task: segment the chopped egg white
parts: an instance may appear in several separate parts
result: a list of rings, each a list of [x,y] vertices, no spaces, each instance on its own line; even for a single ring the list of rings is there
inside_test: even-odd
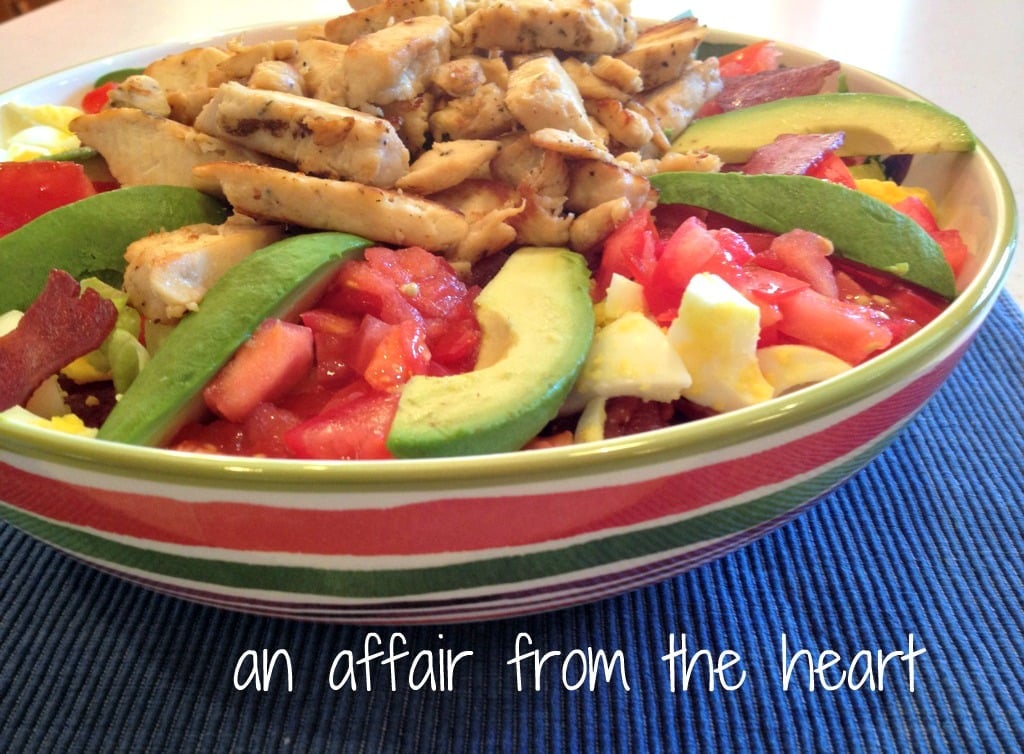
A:
[[[630,312],[646,313],[646,307],[643,286],[636,282],[617,273],[613,273],[608,286],[604,300],[601,305],[601,313],[602,323],[612,321]]]
[[[746,299],[719,276],[708,273],[701,273],[693,277],[682,298],[677,315],[668,329],[667,337],[674,346],[692,376],[692,384],[683,391],[683,396],[698,404],[722,413],[773,398],[774,389],[762,373],[757,356],[757,346],[760,334],[760,313],[758,307]]]
[[[83,113],[78,108],[59,105],[29,105],[17,103],[6,103],[0,109],[0,161],[25,161],[54,155],[81,146],[80,140],[70,129],[70,122]]]
[[[686,366],[662,328],[642,313],[631,310],[596,331],[589,353],[575,386],[575,392],[586,401],[596,397],[634,396],[645,400],[666,402],[678,399],[684,389],[692,383]]]
[[[774,388],[774,395],[777,396],[795,388],[819,382],[838,375],[852,368],[849,363],[825,351],[809,346],[798,344],[784,344],[758,349],[757,356],[761,371]]]
[[[578,421],[574,434],[574,442],[579,443],[596,441],[604,439],[607,415],[605,398],[594,398],[586,403]]]

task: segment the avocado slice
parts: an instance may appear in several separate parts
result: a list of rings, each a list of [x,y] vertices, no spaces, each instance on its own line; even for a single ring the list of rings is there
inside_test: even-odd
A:
[[[519,450],[555,416],[575,382],[589,349],[594,329],[594,314],[590,291],[590,273],[583,257],[566,249],[550,247],[524,247],[514,252],[494,278],[485,287],[475,302],[484,335],[476,368],[471,372],[443,377],[414,376],[404,387],[386,444],[394,456],[401,458],[459,456]]]
[[[100,428],[97,438],[115,442],[157,446],[168,442],[183,425],[199,416],[203,409],[201,391],[261,322],[270,317],[286,317],[311,304],[320,294],[339,265],[356,256],[371,242],[348,234],[325,232],[293,236],[260,249],[229,269],[206,294],[198,310],[181,320],[125,393]]]
[[[710,210],[774,233],[783,233],[798,228],[814,232],[829,239],[839,255],[870,267],[892,273],[950,299],[957,294],[952,270],[939,246],[917,222],[867,194],[837,184],[806,176],[760,174],[676,172],[653,175],[651,181],[662,203],[692,205]]]
[[[975,137],[964,121],[931,103],[889,95],[866,93],[828,93],[786,98],[710,116],[693,121],[673,143],[672,150],[680,152],[703,150],[716,154],[726,163],[745,163],[755,149],[771,142],[780,134],[796,134],[845,132],[844,143],[837,152],[840,156],[855,155],[860,156],[929,153],[948,151],[972,151],[976,144]]]
[[[52,210],[0,238],[0,307],[0,312],[26,308],[39,294],[51,269],[62,269],[77,279],[96,277],[116,287],[120,287],[125,267],[124,251],[131,242],[152,233],[198,223],[220,224],[227,218],[228,207],[222,202],[192,188],[169,186],[133,186],[100,193]]]

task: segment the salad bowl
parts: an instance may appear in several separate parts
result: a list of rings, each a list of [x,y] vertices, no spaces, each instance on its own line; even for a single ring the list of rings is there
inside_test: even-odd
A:
[[[1015,250],[1017,216],[1011,190],[994,156],[981,143],[971,153],[915,157],[907,183],[928,188],[939,203],[941,222],[959,229],[973,253],[958,279],[959,295],[938,318],[901,344],[839,376],[754,406],[646,433],[564,447],[451,459],[322,462],[204,455],[110,443],[11,421],[0,415],[0,519],[92,566],[156,591],[224,608],[312,620],[381,625],[475,621],[539,612],[599,600],[668,578],[721,557],[788,522],[871,461],[930,398],[959,360],[997,297]],[[237,36],[232,32],[213,38],[152,47],[96,61],[0,95],[0,100],[42,104],[74,101],[100,73],[144,64],[168,53]],[[843,66],[851,90],[914,96],[912,92],[868,72]],[[786,64],[819,62],[819,55],[780,44]],[[276,27],[247,32],[248,39],[281,38],[295,29]],[[753,38],[712,31],[710,41],[747,44]]]

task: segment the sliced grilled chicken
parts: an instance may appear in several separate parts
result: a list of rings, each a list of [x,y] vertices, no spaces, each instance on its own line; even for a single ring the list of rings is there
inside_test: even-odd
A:
[[[214,97],[197,118],[195,126],[199,130],[294,164],[302,171],[318,175],[357,181],[373,186],[390,186],[408,170],[409,153],[390,123],[383,119],[318,100],[284,93],[253,90],[232,81],[221,86]]]
[[[706,33],[705,27],[700,26],[696,18],[690,17],[665,23],[646,29],[639,35],[631,48],[616,57],[639,71],[643,80],[644,89],[652,89],[679,78],[693,62],[692,53],[703,39]]]
[[[639,101],[657,117],[662,131],[671,142],[690,123],[703,104],[721,92],[722,84],[716,59],[700,62],[692,63],[678,79],[645,93],[639,97]]]
[[[207,290],[232,266],[253,252],[278,240],[283,236],[283,228],[275,225],[260,225],[244,219],[233,218],[222,225],[199,224],[147,236],[130,244],[125,252],[126,266],[124,284],[130,303],[151,320],[165,322],[179,319],[186,313],[197,309]]]
[[[459,140],[435,143],[432,148],[424,153],[412,164],[409,172],[396,183],[397,188],[427,196],[451,187],[471,178],[485,179],[490,177],[489,164],[500,151],[501,142],[493,140]]]
[[[613,54],[625,49],[636,39],[637,27],[629,12],[629,0],[482,0],[456,28],[465,46],[481,49],[498,49],[509,52],[535,52],[548,49],[593,54]]]
[[[157,80],[165,92],[186,91],[192,89],[208,87],[210,74],[221,63],[230,57],[230,53],[223,49],[215,47],[202,47],[167,56],[151,63],[143,69],[145,74]]]
[[[510,72],[508,91],[505,98],[506,106],[520,124],[529,132],[547,128],[571,131],[586,140],[597,140],[598,136],[591,123],[579,91],[569,75],[555,56],[549,53],[526,60]]]
[[[374,3],[364,4],[363,8],[327,21],[324,25],[324,35],[327,40],[343,44],[349,44],[361,36],[379,31],[394,23],[415,17],[426,16],[440,16],[452,22],[462,21],[466,14],[466,5],[464,0],[384,0]]]
[[[192,167],[214,161],[243,161],[266,162],[265,156],[172,120],[152,116],[133,108],[111,108],[98,113],[80,116],[70,126],[84,145],[94,148],[103,156],[113,177],[124,186],[161,184],[193,187]]]
[[[354,233],[384,243],[401,246],[418,245],[431,250],[452,253],[468,232],[468,224],[462,215],[437,203],[409,194],[386,190],[354,182],[317,178],[273,167],[235,163],[216,163],[196,167],[196,176],[203,182],[216,181],[236,211],[261,220],[293,224],[301,227]]]

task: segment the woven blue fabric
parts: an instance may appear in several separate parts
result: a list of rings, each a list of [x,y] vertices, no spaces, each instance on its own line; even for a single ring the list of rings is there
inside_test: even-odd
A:
[[[878,459],[796,521],[707,567],[621,597],[576,609],[489,624],[394,629],[307,624],[224,612],[150,593],[82,566],[6,526],[0,527],[0,752],[492,752],[860,751],[987,752],[1020,750],[1024,743],[1021,691],[1024,686],[1024,420],[1024,321],[1017,306],[1004,294],[962,362],[934,399]],[[456,665],[452,690],[409,689],[407,662],[399,666],[395,691],[386,666],[378,664],[352,688],[331,689],[331,664],[347,650],[357,657],[375,636],[414,652],[471,651],[473,655]],[[235,690],[236,667],[248,650],[285,650],[292,665],[292,690],[280,658],[267,689]],[[523,690],[517,689],[514,655],[518,636],[521,648],[554,653],[535,683],[532,664],[521,662]],[[608,673],[575,690],[587,648],[605,651]],[[665,662],[671,636],[677,650],[685,639],[693,672],[684,684],[684,662]],[[807,657],[839,660],[831,669],[812,677]],[[709,659],[725,663],[719,675],[708,675]],[[787,683],[783,636],[793,662]],[[881,674],[878,652],[891,655]]]

